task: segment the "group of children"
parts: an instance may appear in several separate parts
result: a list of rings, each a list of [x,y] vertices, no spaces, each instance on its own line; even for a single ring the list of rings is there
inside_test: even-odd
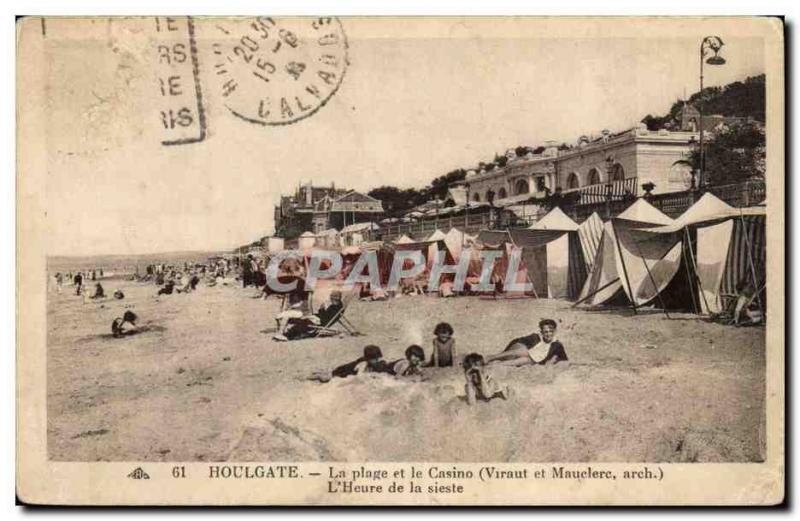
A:
[[[555,337],[557,325],[553,319],[544,319],[539,322],[540,334],[535,333],[512,340],[501,353],[485,357],[478,353],[470,353],[463,357],[461,364],[465,378],[465,393],[467,402],[472,405],[477,400],[488,401],[496,397],[510,399],[511,389],[493,379],[486,366],[490,364],[519,366],[524,365],[545,365],[568,361],[565,347]],[[380,347],[373,345],[365,346],[362,357],[337,367],[332,370],[314,372],[308,379],[325,383],[336,377],[343,378],[364,373],[383,373],[401,377],[421,375],[423,367],[451,367],[457,365],[457,357],[453,327],[445,321],[435,326],[431,357],[427,364],[423,348],[418,345],[411,345],[406,349],[404,358],[393,362],[385,361]]]

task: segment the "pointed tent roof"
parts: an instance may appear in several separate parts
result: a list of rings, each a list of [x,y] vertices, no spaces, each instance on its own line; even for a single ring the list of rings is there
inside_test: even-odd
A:
[[[733,207],[724,202],[709,192],[707,192],[679,217],[675,220],[674,225],[681,227],[695,223],[701,222],[716,214],[726,213],[733,209]]]
[[[317,233],[317,236],[333,236],[338,234],[338,230],[335,228],[331,228],[324,230]]]
[[[764,207],[759,207],[737,208],[731,206],[710,193],[705,193],[702,197],[670,225],[647,229],[648,232],[671,233],[679,231],[688,226],[704,224],[709,224],[740,216],[751,215],[765,215]]]
[[[579,228],[584,227],[597,226],[597,222],[602,227],[603,223],[602,219],[597,212],[593,212],[590,216],[585,219],[580,225],[578,225]]]
[[[446,238],[446,234],[439,229],[436,229],[432,234],[425,239],[425,241],[436,241],[443,240]]]
[[[540,230],[563,231],[577,231],[579,227],[577,223],[564,213],[559,207],[555,207],[540,220],[533,224],[529,229]]]
[[[397,244],[407,244],[415,242],[414,240],[409,237],[409,236],[405,234],[395,240],[394,243]]]
[[[650,204],[644,198],[640,198],[623,212],[617,216],[617,219],[623,219],[631,221],[660,225],[668,225],[674,222],[673,220]]]

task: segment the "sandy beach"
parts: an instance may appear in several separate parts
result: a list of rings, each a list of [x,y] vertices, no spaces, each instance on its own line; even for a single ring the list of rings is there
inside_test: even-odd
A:
[[[346,314],[366,336],[347,336],[279,343],[270,340],[279,299],[256,299],[257,290],[234,284],[155,298],[157,286],[127,281],[106,281],[106,294],[119,286],[127,298],[86,303],[69,287],[47,297],[48,452],[51,459],[65,461],[359,461],[538,462],[559,461],[736,462],[763,461],[765,450],[765,365],[763,328],[733,328],[705,322],[692,315],[643,310],[635,321],[630,309],[595,311],[571,308],[569,301],[526,299],[499,301],[477,298],[404,297],[380,302],[354,301]],[[556,319],[571,362],[550,367],[491,368],[494,378],[513,387],[514,396],[469,406],[464,400],[463,375],[459,369],[429,369],[423,381],[405,381],[384,375],[363,375],[322,384],[303,380],[313,370],[330,368],[358,357],[365,344],[379,344],[387,360],[399,360],[408,344],[419,343],[429,353],[434,325],[442,320],[453,324],[459,356],[473,351],[485,354],[500,351],[512,338],[533,332],[544,316]],[[151,330],[129,338],[113,339],[109,324],[131,308]]]

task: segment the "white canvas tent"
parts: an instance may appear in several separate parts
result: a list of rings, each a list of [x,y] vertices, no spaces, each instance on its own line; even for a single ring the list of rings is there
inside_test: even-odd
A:
[[[649,233],[665,235],[674,242],[683,244],[684,254],[688,256],[694,276],[690,282],[696,309],[702,313],[716,313],[722,310],[722,294],[734,294],[742,281],[752,283],[754,290],[759,290],[765,282],[766,256],[766,208],[762,206],[743,208],[733,208],[710,193],[706,193],[671,225],[649,229]]]
[[[445,240],[446,236],[446,234],[439,229],[436,229],[433,233],[424,239],[424,241],[436,241]]]
[[[404,234],[393,241],[396,244],[409,244],[415,242],[414,240],[407,235]]]
[[[275,253],[284,250],[285,248],[284,238],[278,237],[267,237],[267,249],[269,253]]]
[[[586,277],[586,267],[578,233],[579,226],[559,208],[555,207],[546,215],[527,230],[519,230],[512,233],[514,240],[523,250],[526,263],[529,267],[538,294],[550,298],[576,298]]]
[[[316,237],[311,231],[307,231],[299,236],[298,241],[298,248],[301,250],[307,250],[313,248],[316,241]]]
[[[451,228],[445,235],[444,239],[443,239],[448,249],[456,260],[458,259],[464,246],[470,246],[474,244],[476,240],[476,237],[469,234],[466,234],[455,228]]]
[[[538,230],[571,231],[578,231],[579,225],[563,212],[559,207],[555,207],[541,219],[528,228]]]
[[[648,304],[658,297],[679,271],[681,260],[681,245],[675,243],[669,235],[643,234],[656,225],[665,226],[672,224],[671,219],[643,199],[639,199],[616,218],[604,224],[602,236],[591,272],[582,289],[578,302],[594,305],[609,303],[618,299],[632,304],[634,308]]]

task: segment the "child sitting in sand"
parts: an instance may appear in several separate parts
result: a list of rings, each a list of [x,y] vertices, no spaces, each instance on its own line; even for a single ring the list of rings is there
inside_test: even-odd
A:
[[[406,377],[422,375],[422,368],[425,358],[425,354],[423,348],[418,345],[410,345],[405,352],[405,358],[397,361],[392,364],[392,372],[398,377]]]
[[[364,373],[391,373],[392,369],[390,365],[385,362],[380,347],[373,345],[364,346],[363,356],[351,362],[341,365],[330,371],[317,371],[307,378],[308,380],[317,381],[324,383],[329,382],[333,377],[343,378]]]
[[[471,405],[475,403],[476,399],[488,401],[497,396],[507,400],[510,396],[510,388],[507,386],[502,386],[493,380],[491,376],[485,367],[485,362],[483,356],[477,353],[471,353],[465,357],[462,365],[466,379],[465,390],[467,402]]]
[[[455,365],[456,355],[455,340],[453,337],[454,331],[451,325],[445,322],[438,323],[434,330],[433,348],[432,357],[428,365],[432,367],[451,367]]]
[[[115,318],[112,323],[111,330],[114,337],[117,338],[127,335],[135,334],[139,329],[136,324],[138,317],[134,312],[129,310],[124,313],[123,318]]]
[[[101,283],[97,282],[95,286],[95,292],[90,298],[94,299],[98,299],[105,298],[104,288],[102,287]]]

